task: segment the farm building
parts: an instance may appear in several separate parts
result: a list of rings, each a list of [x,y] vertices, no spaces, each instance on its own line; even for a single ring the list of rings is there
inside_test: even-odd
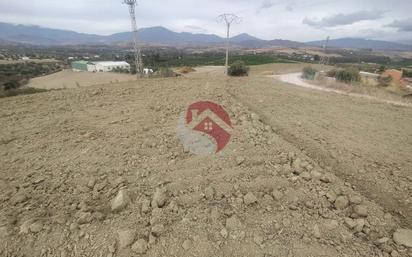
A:
[[[109,61],[107,62],[93,62],[94,65],[97,72],[107,72],[111,71],[115,69],[125,69],[129,70],[130,69],[130,65],[126,62],[113,62]]]
[[[130,65],[126,62],[114,62],[110,61],[100,62],[80,61],[76,61],[71,63],[72,68],[74,71],[78,71],[99,72],[108,72],[112,71],[116,69],[125,69],[130,70]]]
[[[71,66],[74,71],[88,71],[88,63],[90,62],[86,61],[75,61],[71,63]]]

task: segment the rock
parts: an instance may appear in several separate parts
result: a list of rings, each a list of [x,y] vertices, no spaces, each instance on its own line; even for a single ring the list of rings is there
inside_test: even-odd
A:
[[[187,240],[184,241],[182,245],[182,248],[187,251],[188,250],[192,247],[192,241],[187,239]]]
[[[230,230],[237,230],[241,229],[242,224],[238,217],[235,215],[233,215],[233,216],[227,219],[226,220],[226,228],[228,228]]]
[[[237,157],[236,158],[236,164],[239,166],[245,162],[245,158],[240,156],[239,156]]]
[[[40,222],[38,221],[33,223],[29,226],[29,230],[33,233],[37,233],[40,232],[43,228],[43,224]]]
[[[12,204],[15,205],[19,204],[20,203],[26,202],[29,198],[25,193],[20,192],[16,194],[12,199]]]
[[[111,209],[114,212],[119,212],[123,210],[128,204],[130,201],[130,199],[128,195],[127,190],[123,189],[120,189],[116,197],[112,200]]]
[[[251,205],[257,202],[257,199],[253,193],[250,192],[248,193],[244,196],[244,200],[243,198],[245,204],[247,205]]]
[[[278,201],[282,199],[283,195],[283,193],[276,189],[274,189],[272,193],[272,195],[274,198],[274,199]]]
[[[157,188],[153,196],[152,203],[152,207],[156,207],[161,208],[166,204],[167,198],[167,192],[166,188]]]
[[[354,213],[358,215],[360,217],[367,217],[368,215],[367,207],[363,205],[356,205],[354,208]]]
[[[304,172],[300,175],[304,180],[308,181],[312,179],[312,178],[309,172]]]
[[[399,257],[400,256],[399,253],[395,250],[394,249],[391,253],[391,257]]]
[[[151,230],[152,235],[156,237],[158,237],[163,233],[165,229],[163,225],[162,224],[158,224],[154,226],[153,226]]]
[[[384,238],[377,239],[375,242],[376,245],[381,245],[387,243],[390,239],[387,237],[382,237]]]
[[[264,240],[264,238],[260,235],[255,235],[254,237],[254,241],[258,246],[259,244],[259,246],[263,244]]]
[[[224,228],[220,231],[220,235],[224,238],[227,238],[228,234],[228,232],[226,228]]]
[[[362,203],[362,198],[358,196],[354,195],[351,195],[349,198],[349,202],[352,204],[356,204],[357,205]]]
[[[140,239],[134,243],[131,248],[132,250],[138,254],[142,254],[146,253],[146,252],[148,248],[148,244],[144,239]]]
[[[20,227],[20,232],[21,234],[25,234],[29,233],[30,229],[30,225],[34,222],[32,220],[28,220],[24,222],[23,222]]]
[[[301,167],[302,162],[298,157],[293,163],[292,165],[293,171],[294,174],[299,175],[305,170]]]
[[[337,198],[337,194],[332,190],[330,190],[326,193],[325,197],[326,196],[329,202],[333,203],[335,202]]]
[[[79,217],[77,221],[79,225],[83,224],[87,224],[90,223],[93,219],[93,217],[91,213],[89,212],[81,212],[79,215]]]
[[[364,219],[356,219],[355,222],[356,226],[355,224],[354,230],[357,232],[362,232],[363,229],[366,223]]]
[[[353,229],[356,225],[356,223],[353,219],[346,217],[344,219],[345,224],[348,228]]]
[[[320,177],[320,181],[324,182],[325,183],[332,183],[334,179],[333,179],[332,175],[328,174],[324,174]]]
[[[93,189],[96,183],[96,179],[94,178],[92,178],[88,181],[87,186],[89,189]]]
[[[205,194],[204,192],[206,199],[211,200],[214,198],[215,192],[213,188],[214,187],[207,187],[205,190]]]
[[[150,201],[148,199],[144,199],[142,202],[142,208],[141,206],[142,213],[149,213],[150,211]]]
[[[318,240],[321,236],[320,230],[318,225],[316,223],[313,228],[313,235],[316,237],[314,238],[318,238]]]
[[[348,206],[349,202],[346,196],[338,196],[334,204],[335,208],[339,210],[345,209]]]
[[[412,248],[412,230],[408,229],[397,229],[395,233],[393,235],[393,239],[398,245],[402,245],[406,247]]]
[[[129,230],[123,230],[118,232],[119,240],[119,247],[123,249],[129,246],[134,242],[136,234],[135,230],[127,229]]]

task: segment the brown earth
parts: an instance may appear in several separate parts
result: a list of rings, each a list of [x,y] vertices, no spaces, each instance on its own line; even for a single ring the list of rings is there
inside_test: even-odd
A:
[[[224,78],[222,69],[204,68],[186,77],[144,80],[110,85],[52,91],[33,95],[12,97],[0,100],[0,121],[2,125],[0,136],[0,256],[283,256],[412,256],[412,250],[407,246],[411,239],[404,230],[395,231],[400,228],[411,229],[410,211],[411,195],[412,109],[290,86],[258,74],[270,69],[277,73],[299,70],[300,66],[269,65],[253,68],[250,78]],[[179,115],[190,104],[200,100],[210,100],[222,105],[231,116],[234,130],[231,143],[220,153],[213,156],[195,156],[185,152],[175,133]]]

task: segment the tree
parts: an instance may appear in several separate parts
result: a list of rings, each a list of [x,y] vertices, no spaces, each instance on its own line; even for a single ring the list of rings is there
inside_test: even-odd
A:
[[[235,62],[231,64],[228,70],[228,75],[233,76],[248,76],[249,69],[250,68],[246,66],[244,62],[239,60],[240,61],[235,61]]]

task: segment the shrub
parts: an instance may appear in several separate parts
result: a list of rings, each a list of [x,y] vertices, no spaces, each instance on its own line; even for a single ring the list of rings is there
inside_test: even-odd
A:
[[[170,77],[176,77],[176,73],[174,72],[169,68],[168,68],[163,67],[158,70],[158,75],[163,78]]]
[[[250,67],[247,67],[243,61],[235,61],[235,62],[231,64],[228,70],[228,75],[233,76],[248,76],[249,68]]]
[[[327,76],[330,77],[335,78],[336,76],[337,70],[335,69],[331,69],[333,70],[329,70],[327,73]]]
[[[380,78],[379,76],[378,82],[378,86],[381,87],[388,87],[390,84],[392,80],[392,77],[390,76],[381,76]]]
[[[303,75],[302,75],[304,79],[313,80],[314,80],[315,76],[317,72],[317,70],[309,66],[308,67],[304,67],[303,70]]]
[[[356,68],[350,67],[349,68],[341,69],[336,72],[336,80],[341,82],[348,83],[357,82],[361,80],[361,77],[359,72]]]
[[[405,70],[404,68],[402,76],[408,78],[412,78],[412,71],[410,70]]]

